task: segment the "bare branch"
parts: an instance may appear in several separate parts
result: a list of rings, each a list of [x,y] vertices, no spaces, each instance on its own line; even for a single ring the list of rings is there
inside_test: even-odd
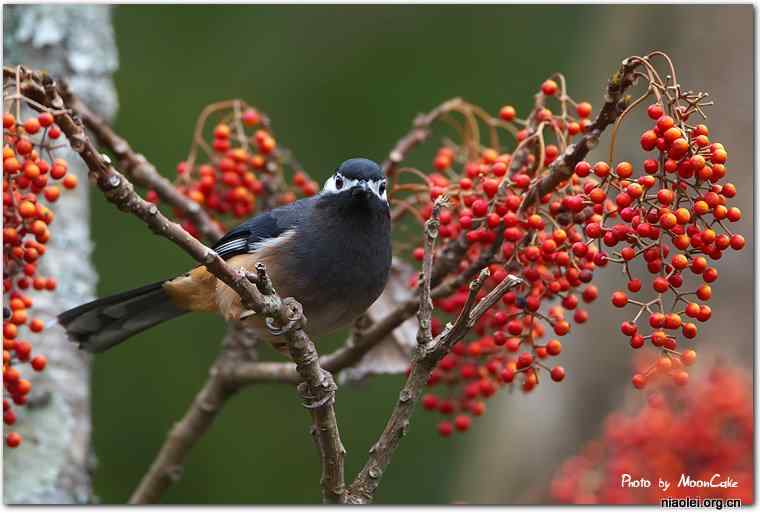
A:
[[[443,115],[451,111],[462,104],[462,99],[458,98],[454,98],[441,104],[428,113],[418,115],[414,120],[412,129],[397,142],[382,166],[386,176],[389,178],[393,176],[400,163],[404,160],[410,151],[429,137],[431,133],[430,126]]]
[[[431,281],[433,260],[438,233],[440,212],[447,200],[440,196],[434,204],[431,217],[425,224],[424,256],[419,284],[420,294],[418,313],[418,319],[419,327],[417,335],[417,345],[418,351],[424,351],[432,339],[432,322],[433,304],[431,296]]]
[[[181,211],[199,231],[205,240],[213,243],[224,234],[221,228],[204,210],[199,204],[184,195],[174,186],[170,180],[160,175],[156,167],[143,156],[133,150],[127,140],[119,135],[98,115],[88,107],[70,91],[66,83],[62,82],[59,90],[66,105],[75,111],[82,120],[85,127],[92,132],[101,144],[113,151],[120,163],[120,167],[131,181],[142,187],[154,190],[162,201]]]
[[[185,461],[191,449],[208,430],[221,410],[225,402],[235,391],[226,384],[224,368],[230,366],[238,358],[232,353],[223,351],[209,370],[209,376],[204,386],[196,396],[184,417],[173,426],[159,453],[129,500],[129,504],[139,504],[156,503],[172,483],[180,479]]]
[[[428,378],[439,360],[459,341],[487,310],[509,290],[523,283],[522,279],[510,274],[478,303],[477,296],[490,273],[487,269],[483,269],[476,280],[471,283],[468,298],[456,321],[448,324],[442,333],[421,352],[417,352],[413,357],[412,367],[392,413],[380,437],[370,450],[369,459],[350,486],[346,502],[362,504],[371,502],[396,449],[407,431],[413,411],[425,388]]]

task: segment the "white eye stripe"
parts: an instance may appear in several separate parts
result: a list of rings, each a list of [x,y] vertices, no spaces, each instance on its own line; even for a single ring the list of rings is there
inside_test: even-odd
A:
[[[360,185],[361,181],[354,179],[350,179],[343,177],[340,173],[336,173],[325,182],[323,189],[323,193],[337,193],[349,190],[354,187]],[[387,183],[385,179],[367,181],[367,185],[374,194],[383,201],[387,202]],[[339,176],[342,180],[342,184],[340,188],[337,187],[336,180]]]
[[[336,173],[326,181],[323,188],[323,192],[332,193],[336,193],[348,190],[361,183],[357,180],[344,178],[340,173]],[[336,180],[338,178],[342,179],[342,184],[340,188],[337,187]]]
[[[376,195],[383,201],[387,202],[387,183],[385,179],[378,180],[369,181],[369,186],[371,190]]]

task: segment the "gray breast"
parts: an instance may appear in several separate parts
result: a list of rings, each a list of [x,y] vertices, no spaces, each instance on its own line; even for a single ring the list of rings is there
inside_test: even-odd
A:
[[[302,304],[309,323],[309,332],[317,334],[326,333],[349,323],[364,312],[379,297],[387,281],[391,262],[390,220],[384,202],[381,207],[377,206],[347,210],[328,205],[316,206],[308,219],[299,224],[294,237],[292,256],[286,262],[288,274],[296,277],[291,284],[292,293]]]

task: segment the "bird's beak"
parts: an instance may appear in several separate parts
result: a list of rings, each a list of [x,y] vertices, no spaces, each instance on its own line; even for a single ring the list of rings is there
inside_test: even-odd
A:
[[[362,181],[351,189],[351,194],[353,198],[358,199],[368,199],[371,190],[368,185],[367,181]]]

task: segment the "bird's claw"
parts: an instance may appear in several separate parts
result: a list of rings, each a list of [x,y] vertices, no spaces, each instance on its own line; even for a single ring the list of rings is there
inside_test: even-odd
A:
[[[277,336],[281,336],[290,331],[295,324],[295,320],[290,321],[283,326],[278,326],[272,318],[267,318],[265,322],[267,328],[272,335]]]
[[[334,392],[331,392],[318,399],[311,400],[311,398],[308,400],[304,399],[303,405],[305,408],[310,410],[322,407],[323,406],[334,399]]]

